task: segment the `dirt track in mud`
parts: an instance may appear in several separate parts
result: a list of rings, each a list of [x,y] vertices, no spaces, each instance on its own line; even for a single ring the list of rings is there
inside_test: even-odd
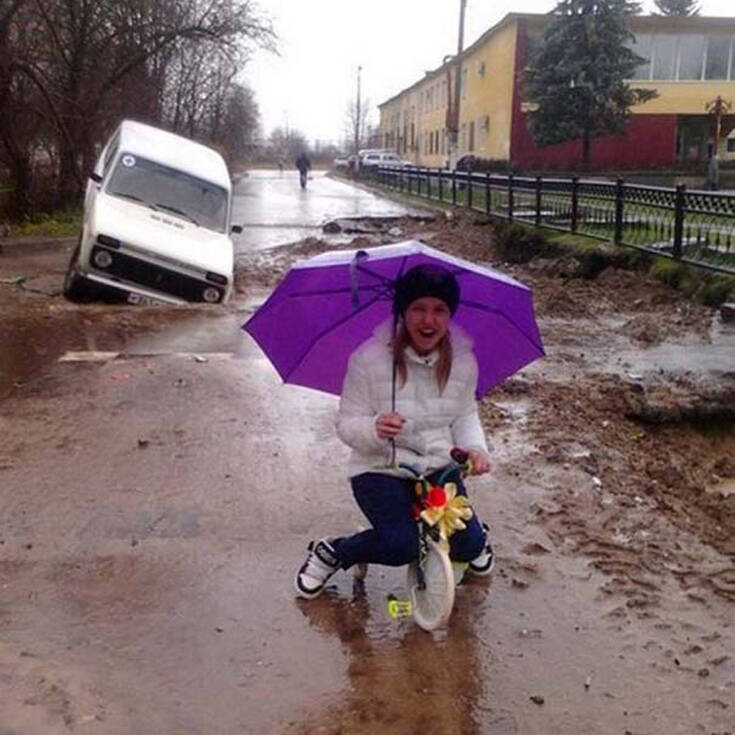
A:
[[[489,497],[477,499],[493,528],[499,555],[498,570],[490,585],[464,584],[446,639],[431,637],[379,616],[385,578],[369,579],[368,597],[346,594],[347,581],[313,604],[285,604],[286,613],[261,602],[281,630],[262,641],[277,649],[297,633],[305,639],[284,652],[281,670],[274,654],[261,653],[253,674],[259,691],[288,682],[287,704],[321,684],[327,662],[340,666],[335,642],[346,658],[348,687],[332,673],[333,697],[300,705],[305,714],[281,718],[277,729],[262,728],[272,708],[245,687],[241,696],[256,712],[244,732],[341,733],[582,733],[731,733],[735,696],[733,609],[735,597],[735,433],[733,429],[733,337],[714,310],[691,303],[666,286],[642,274],[609,268],[592,281],[573,276],[573,264],[540,256],[523,265],[509,265],[494,251],[490,227],[460,213],[451,219],[398,220],[399,234],[356,237],[350,248],[414,237],[476,262],[497,266],[532,287],[547,356],[485,397],[480,409],[498,464]],[[112,348],[135,334],[191,317],[191,309],[134,309],[92,305],[80,310],[58,298],[65,257],[40,252],[0,264],[0,277],[27,276],[23,284],[0,284],[0,304],[5,315],[0,339],[27,346],[21,364],[3,364],[4,373],[26,383],[63,348],[51,336],[57,330],[85,332],[84,319],[105,326],[106,340],[80,346],[90,350]],[[97,685],[65,670],[44,669],[24,648],[15,658],[8,676],[34,684],[27,703],[45,707],[56,724],[46,732],[70,732],[95,710]],[[238,258],[238,304],[261,300],[293,260],[326,249],[318,239]],[[295,650],[316,665],[308,678],[282,679]],[[96,732],[129,732],[112,724],[115,707],[108,704],[108,723],[98,719]],[[307,531],[323,531],[324,519],[312,508]],[[331,523],[351,504],[347,497],[327,512]],[[68,567],[66,577],[90,583],[78,567]],[[721,342],[730,360],[708,359]],[[293,627],[292,606],[309,630]],[[180,684],[171,688],[177,700],[187,698]],[[283,534],[282,526],[271,519],[271,534]],[[13,578],[12,559],[0,571]],[[224,714],[211,732],[224,732]],[[114,582],[105,579],[111,596],[118,595]],[[172,656],[161,639],[161,659]],[[170,628],[170,621],[161,620],[160,635]],[[92,582],[106,570],[93,568]],[[281,582],[280,567],[269,575]]]

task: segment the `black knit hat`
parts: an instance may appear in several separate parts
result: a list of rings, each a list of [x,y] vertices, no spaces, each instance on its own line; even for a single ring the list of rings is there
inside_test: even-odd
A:
[[[396,315],[403,316],[411,303],[417,299],[424,297],[435,297],[446,303],[452,315],[456,312],[460,297],[460,287],[454,275],[448,270],[440,266],[431,264],[416,265],[407,271],[396,281],[394,295],[393,310]]]

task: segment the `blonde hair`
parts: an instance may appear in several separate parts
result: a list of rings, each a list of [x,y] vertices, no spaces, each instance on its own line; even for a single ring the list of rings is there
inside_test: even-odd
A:
[[[437,346],[439,351],[439,356],[435,366],[435,375],[440,394],[442,393],[448,381],[451,372],[452,362],[452,348],[450,334],[447,329],[444,336]],[[394,362],[401,386],[405,385],[407,378],[407,370],[405,354],[405,349],[411,344],[409,335],[404,322],[400,320],[392,345]]]

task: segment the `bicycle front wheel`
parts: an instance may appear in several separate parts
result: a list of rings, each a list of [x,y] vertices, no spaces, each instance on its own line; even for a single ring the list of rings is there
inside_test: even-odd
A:
[[[427,540],[427,552],[422,564],[425,585],[424,589],[420,589],[418,577],[418,561],[410,563],[407,572],[407,583],[409,595],[412,604],[413,616],[417,624],[426,631],[432,631],[446,624],[453,608],[455,587],[453,572],[448,554],[430,536]]]

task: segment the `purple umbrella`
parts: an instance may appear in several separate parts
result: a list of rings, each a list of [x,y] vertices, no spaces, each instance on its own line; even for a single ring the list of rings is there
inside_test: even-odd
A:
[[[377,325],[391,317],[394,282],[407,270],[415,265],[431,263],[442,266],[455,274],[461,289],[460,303],[453,320],[472,337],[479,370],[477,393],[478,398],[516,371],[545,354],[533,310],[532,295],[529,288],[507,276],[429,247],[416,240],[362,250],[330,251],[294,264],[283,280],[243,327],[258,343],[285,382],[340,395],[350,354],[372,334]]]

